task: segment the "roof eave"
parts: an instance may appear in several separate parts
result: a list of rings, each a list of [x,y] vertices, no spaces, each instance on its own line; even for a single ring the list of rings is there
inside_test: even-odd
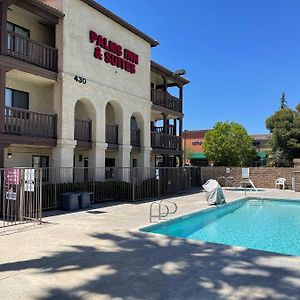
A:
[[[40,1],[36,0],[24,0],[27,2],[48,12],[49,13],[53,14],[51,15],[58,17],[56,18],[61,18],[65,16],[66,15],[62,12]]]
[[[155,40],[138,29],[121,18],[116,15],[93,0],[80,0],[82,1],[93,8],[100,12],[104,15],[113,20],[122,26],[135,34],[146,41],[153,47],[157,46],[160,43],[156,40]]]
[[[172,71],[168,69],[154,61],[151,61],[151,67],[152,71],[157,71],[164,74],[165,75],[171,78],[176,82],[180,82],[183,85],[189,84],[190,82],[191,81],[182,76],[177,75]]]

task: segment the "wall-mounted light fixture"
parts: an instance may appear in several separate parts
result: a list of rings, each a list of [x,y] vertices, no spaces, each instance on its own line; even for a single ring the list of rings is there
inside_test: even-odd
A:
[[[7,158],[10,159],[14,156],[13,155],[10,148],[9,149],[7,153]]]

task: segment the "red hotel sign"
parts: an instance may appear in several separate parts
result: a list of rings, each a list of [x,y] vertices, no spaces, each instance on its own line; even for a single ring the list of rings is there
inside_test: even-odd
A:
[[[101,35],[100,35],[93,31],[90,31],[89,38],[91,43],[95,43],[94,57],[100,60],[104,60],[106,63],[126,71],[132,74],[136,74],[136,66],[139,62],[139,56],[133,52],[129,50],[122,47],[123,46],[112,41]]]

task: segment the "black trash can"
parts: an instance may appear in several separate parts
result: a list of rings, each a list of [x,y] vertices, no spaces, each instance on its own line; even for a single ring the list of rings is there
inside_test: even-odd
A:
[[[79,206],[81,209],[90,208],[91,206],[91,195],[94,193],[90,192],[80,192],[79,201]]]
[[[62,196],[62,209],[67,211],[71,211],[78,210],[79,208],[79,193],[74,193],[71,192],[67,193],[63,193]]]

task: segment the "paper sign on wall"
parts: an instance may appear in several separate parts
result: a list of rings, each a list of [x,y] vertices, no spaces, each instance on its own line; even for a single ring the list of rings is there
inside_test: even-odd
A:
[[[156,171],[156,175],[154,176],[156,176],[156,180],[159,180],[159,169],[157,167]]]
[[[242,178],[245,179],[249,179],[250,175],[250,169],[248,168],[242,168]]]
[[[35,188],[35,170],[33,169],[25,169],[24,176],[24,190],[28,192],[34,192]]]

